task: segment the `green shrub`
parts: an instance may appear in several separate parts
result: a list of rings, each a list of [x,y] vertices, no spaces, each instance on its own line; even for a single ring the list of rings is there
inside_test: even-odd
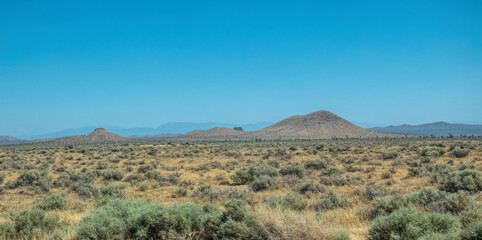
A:
[[[319,193],[324,191],[322,185],[313,181],[308,181],[301,184],[296,188],[297,192],[298,192],[302,194],[306,194]]]
[[[107,169],[103,171],[102,171],[100,175],[102,176],[104,180],[114,180],[121,181],[124,176],[124,172],[120,170],[112,169]]]
[[[457,171],[450,173],[447,178],[445,178],[438,182],[441,189],[450,192],[456,192],[460,190],[463,190],[475,193],[481,191],[482,191],[482,174],[478,170],[472,169],[465,169]]]
[[[469,150],[465,149],[457,149],[459,150],[455,150],[452,152],[452,156],[456,157],[457,158],[463,158],[467,156],[468,156],[469,152]]]
[[[441,236],[456,233],[460,228],[460,223],[457,218],[451,215],[443,214],[424,214],[419,212],[413,208],[402,208],[395,211],[387,216],[378,216],[372,223],[369,230],[369,235],[371,240],[400,239],[415,239],[426,238],[434,234]]]
[[[100,191],[103,196],[117,198],[127,198],[127,188],[129,185],[128,183],[124,182],[116,182],[103,186],[100,190]]]
[[[114,199],[107,204],[87,214],[78,225],[77,238],[80,239],[183,239],[187,238],[202,239],[256,239],[257,234],[252,221],[252,213],[248,211],[245,203],[241,200],[229,200],[224,206],[226,210],[222,213],[216,205],[208,204],[201,206],[191,203],[186,203],[168,206],[157,204],[151,204],[140,201],[131,201],[119,199]]]
[[[194,191],[192,195],[193,198],[199,199],[207,201],[212,201],[221,199],[222,195],[223,197],[223,192],[219,188],[209,185],[199,185]]]
[[[281,168],[279,172],[282,175],[293,175],[299,178],[303,178],[305,174],[305,169],[300,165],[293,165],[289,164],[291,165],[286,165]]]
[[[377,198],[373,201],[372,205],[372,209],[370,214],[372,218],[376,218],[375,217],[388,215],[397,210],[403,207],[408,207],[409,203],[407,199],[404,195],[389,195],[391,196],[386,196],[381,198]]]
[[[380,157],[382,157],[380,158],[384,160],[395,159],[398,155],[398,153],[396,152],[389,152],[385,153],[386,152],[382,153],[381,153]]]
[[[461,231],[460,238],[463,240],[475,240],[482,239],[482,221],[478,221],[478,222],[473,223],[463,230]]]
[[[26,170],[28,171],[22,173],[13,183],[15,187],[24,186],[37,187],[44,191],[48,191],[50,188],[52,180],[45,171],[33,170]]]
[[[436,147],[425,147],[422,151],[421,155],[424,156],[431,157],[435,156],[439,156],[443,154],[444,152],[440,148]]]
[[[261,177],[262,176],[266,176],[273,177],[278,175],[278,171],[274,167],[264,164],[255,164],[257,165],[252,165],[248,167],[244,167],[237,170],[234,174],[230,176],[231,179],[235,185],[243,185],[248,184],[252,182],[257,178]]]
[[[446,164],[437,164],[432,170],[432,176],[431,178],[432,182],[438,183],[447,181],[448,177],[454,170],[452,167]]]
[[[327,195],[321,197],[315,205],[314,207],[316,211],[320,211],[329,210],[341,207],[345,204],[342,203],[344,202],[340,200],[336,192],[332,189],[331,189]]]
[[[67,203],[65,199],[65,195],[64,194],[54,193],[56,194],[52,194],[41,200],[34,207],[39,208],[43,210],[64,210]]]
[[[145,183],[141,183],[139,186],[139,191],[143,191],[143,192],[147,190],[148,190],[149,186],[149,185]]]
[[[86,210],[87,206],[87,204],[82,202],[78,202],[80,201],[77,202],[76,201],[72,207],[72,210],[78,213],[82,213]]]
[[[286,195],[282,196],[274,196],[270,197],[266,200],[268,205],[272,208],[287,209],[289,209],[299,211],[305,210],[308,204],[307,200],[304,198],[299,194],[295,192],[288,192]]]
[[[328,238],[330,240],[349,240],[351,239],[348,232],[344,231],[340,231],[329,235]]]
[[[305,163],[305,168],[308,169],[320,170],[325,169],[327,168],[329,164],[328,164],[326,160],[322,160],[319,159],[315,160],[309,161]]]
[[[10,215],[8,220],[0,224],[0,236],[5,239],[42,239],[46,236],[52,233],[57,229],[63,228],[67,226],[67,223],[59,221],[59,216],[56,214],[51,215],[47,215],[44,210],[36,208],[13,213]]]
[[[449,195],[446,200],[441,202],[441,204],[446,212],[449,212],[457,215],[463,211],[468,208],[472,208],[475,204],[475,202],[473,198],[467,192],[463,191],[459,191],[458,193],[454,193]]]
[[[435,202],[444,201],[447,197],[447,193],[441,191],[435,188],[429,187],[427,188],[423,188],[418,192],[411,193],[407,196],[410,202],[422,206],[427,206]]]
[[[482,204],[477,204],[472,207],[469,207],[467,208],[459,214],[459,217],[462,224],[462,227],[466,227],[473,223],[482,221]]]
[[[4,180],[6,175],[2,173],[0,173],[0,185],[3,184]]]
[[[364,195],[367,199],[372,200],[378,197],[384,196],[387,195],[388,191],[387,190],[383,185],[372,183],[373,184],[368,184],[365,188]]]
[[[270,189],[274,184],[275,186],[275,182],[273,178],[269,176],[265,176],[265,175],[255,179],[254,181],[249,184],[250,189],[255,192],[257,192]]]

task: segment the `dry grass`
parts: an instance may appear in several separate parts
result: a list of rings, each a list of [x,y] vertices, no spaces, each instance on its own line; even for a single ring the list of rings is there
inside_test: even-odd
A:
[[[130,185],[127,190],[127,198],[170,204],[185,202],[203,203],[208,200],[220,205],[225,199],[225,192],[234,189],[241,191],[248,189],[247,185],[233,186],[229,177],[240,168],[260,163],[271,164],[278,170],[284,166],[298,164],[304,166],[305,162],[319,159],[328,161],[328,168],[335,167],[342,171],[331,176],[322,169],[307,169],[304,178],[281,176],[275,177],[275,186],[267,190],[252,193],[245,199],[251,204],[256,216],[256,224],[270,234],[273,239],[324,239],[330,234],[343,230],[347,231],[352,239],[366,239],[371,220],[364,218],[362,214],[370,211],[371,201],[363,197],[363,192],[369,183],[374,183],[384,186],[388,192],[409,193],[428,186],[434,186],[428,174],[409,178],[409,168],[416,165],[419,169],[428,173],[427,166],[443,163],[448,164],[455,168],[468,164],[479,170],[482,170],[482,140],[478,138],[456,138],[454,139],[388,139],[354,140],[246,142],[231,143],[164,144],[87,146],[70,148],[60,147],[0,147],[0,174],[5,174],[3,193],[0,193],[0,212],[16,211],[29,208],[48,194],[26,186],[9,189],[5,187],[7,182],[14,181],[29,167],[37,170],[48,164],[48,175],[54,181],[64,174],[78,174],[86,170],[101,174],[105,169],[98,169],[99,162],[105,162],[106,168],[124,171],[124,177],[133,174],[144,174],[137,171],[143,166],[154,165],[157,172],[166,177],[172,174],[179,174],[179,180],[175,182],[160,182],[151,178]],[[308,181],[313,181],[323,186],[324,192],[302,195],[309,203],[307,209],[301,212],[273,210],[266,206],[265,200],[274,195],[282,195],[297,190],[298,185]],[[61,217],[74,225],[97,206],[94,198],[82,198],[69,187],[55,187],[51,186],[51,191],[65,193],[67,197],[67,209],[58,212]],[[338,195],[350,204],[346,207],[327,210],[318,215],[311,206],[316,203],[319,198],[327,193],[329,189],[334,189]],[[219,198],[209,200],[193,197],[193,193],[200,185],[210,185],[222,192]],[[437,157],[422,157],[420,153],[425,147],[431,145],[438,146],[446,153]],[[454,158],[449,151],[462,147],[470,150],[469,156],[462,158]],[[356,182],[341,184],[328,184],[321,179],[337,180],[344,179],[362,179]],[[99,187],[117,180],[105,180],[99,175],[91,180]],[[85,212],[77,212],[73,210],[74,203],[79,201],[87,204]],[[381,159],[381,153],[398,153],[395,159]],[[173,196],[179,188],[185,188],[188,193],[184,196]],[[140,184],[147,184],[148,188],[144,192],[139,188]],[[67,239],[75,235],[73,227]],[[0,213],[0,223],[6,219]]]

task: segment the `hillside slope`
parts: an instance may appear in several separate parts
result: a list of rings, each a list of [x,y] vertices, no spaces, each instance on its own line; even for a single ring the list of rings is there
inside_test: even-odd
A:
[[[0,136],[0,145],[4,145],[20,143],[27,141],[22,139],[21,139],[10,136]]]

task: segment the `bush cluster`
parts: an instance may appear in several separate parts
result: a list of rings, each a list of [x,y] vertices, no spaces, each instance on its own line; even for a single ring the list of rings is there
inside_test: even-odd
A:
[[[159,204],[151,204],[141,201],[132,201],[116,199],[88,214],[79,224],[77,238],[80,239],[177,239],[181,238],[206,239],[257,239],[257,234],[253,224],[252,213],[248,210],[245,202],[241,200],[230,200],[224,204],[225,211],[221,211],[217,206],[211,204],[199,205],[188,203],[167,206]]]
[[[369,235],[371,240],[402,239],[456,239],[460,226],[459,220],[454,216],[447,214],[434,214],[430,213],[426,214],[419,212],[414,208],[401,208],[386,216],[382,216],[378,217],[373,221],[369,230]]]

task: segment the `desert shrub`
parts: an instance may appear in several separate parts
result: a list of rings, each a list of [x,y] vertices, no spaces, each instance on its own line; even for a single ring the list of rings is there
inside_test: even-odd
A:
[[[4,180],[6,175],[2,173],[0,173],[0,184],[3,184]]]
[[[205,239],[256,239],[256,231],[253,226],[251,214],[248,210],[244,202],[240,200],[232,200],[227,202],[224,206],[226,210],[223,212],[217,207],[211,204],[206,204],[202,206],[191,203],[186,203],[168,206],[157,204],[150,204],[140,201],[131,201],[116,199],[97,209],[86,215],[79,224],[77,234],[77,239],[182,239],[186,238]]]
[[[144,175],[140,174],[132,174],[127,176],[122,180],[123,182],[136,183],[141,182],[145,180],[146,179],[147,179]]]
[[[388,215],[397,210],[403,207],[408,207],[409,203],[407,199],[404,195],[392,195],[383,197],[379,198],[376,198],[372,203],[372,209],[370,213],[371,217],[374,218],[379,216],[383,216]]]
[[[71,180],[69,175],[65,173],[62,173],[53,183],[53,187],[57,188],[66,187],[71,187],[71,186],[73,182]]]
[[[343,170],[340,169],[336,167],[331,167],[324,169],[322,172],[323,175],[332,176],[337,176],[343,173]]]
[[[255,177],[252,171],[250,171],[250,168],[243,167],[238,170],[232,175],[230,177],[235,185],[242,185],[247,184],[253,181],[254,181]]]
[[[454,234],[460,229],[460,223],[456,217],[446,214],[426,214],[418,212],[415,208],[402,208],[395,211],[387,216],[378,216],[372,223],[369,230],[369,235],[371,240],[400,239],[415,239],[426,238],[436,233],[439,236]]]
[[[100,188],[100,191],[102,195],[106,197],[121,198],[127,198],[127,188],[129,185],[128,183],[124,182],[115,182],[117,183],[112,183],[104,186]]]
[[[281,168],[279,172],[282,175],[293,175],[298,177],[299,178],[303,178],[305,174],[305,169],[300,165],[286,165],[282,167]]]
[[[468,208],[472,208],[475,204],[474,199],[468,193],[463,191],[459,191],[459,192],[451,194],[443,201],[438,202],[434,204],[433,205],[437,206],[439,211],[442,212],[449,212],[453,214],[458,214]],[[430,204],[429,207],[431,207]]]
[[[47,215],[45,211],[41,209],[35,208],[10,214],[9,219],[1,223],[0,224],[0,237],[7,239],[42,239],[46,236],[52,233],[56,230],[65,227],[67,223],[59,221],[59,217],[57,214]]]
[[[201,185],[197,187],[192,194],[192,197],[195,198],[203,200],[212,201],[221,199],[222,195],[223,197],[223,193],[220,189],[210,185]]]
[[[78,213],[82,213],[86,210],[87,206],[87,204],[79,201],[77,201],[77,203],[76,201],[72,207],[72,210]]]
[[[482,221],[478,221],[478,222],[473,223],[463,230],[462,230],[460,234],[460,238],[463,240],[475,240],[482,239]]]
[[[467,149],[460,149],[452,151],[452,156],[456,157],[457,158],[463,158],[467,156],[468,156],[469,152],[469,150]]]
[[[305,168],[308,169],[321,170],[327,168],[329,164],[327,164],[329,163],[325,160],[318,159],[316,160],[307,161],[305,164]]]
[[[178,188],[177,188],[174,192],[172,196],[175,197],[182,197],[187,196],[188,190],[186,187],[180,187]]]
[[[278,171],[273,167],[269,165],[263,164],[255,164],[248,167],[244,167],[237,170],[234,174],[230,176],[231,179],[235,185],[241,185],[248,184],[252,182],[257,178],[261,177],[262,176],[266,176],[273,177],[278,175]]]
[[[139,185],[139,191],[142,191],[143,192],[148,190],[149,186],[147,183],[143,183]]]
[[[434,166],[433,169],[429,169],[432,171],[431,181],[436,183],[443,182],[447,181],[448,176],[455,170],[450,166],[446,164],[438,164]]]
[[[286,195],[282,196],[272,196],[267,199],[267,203],[271,208],[286,209],[294,210],[299,211],[305,210],[308,204],[307,200],[304,198],[299,194],[295,192],[288,192]]]
[[[73,190],[80,196],[87,198],[96,197],[99,195],[99,190],[94,184],[86,183],[75,183],[74,185],[73,183],[72,190]]]
[[[462,211],[459,215],[460,220],[462,224],[462,227],[466,228],[467,227],[471,224],[473,223],[482,221],[482,204],[477,204],[472,207],[469,207]]]
[[[44,210],[64,210],[67,203],[64,194],[56,193],[50,195],[36,203],[35,207]]]
[[[435,188],[429,187],[427,188],[423,188],[419,191],[417,192],[411,193],[407,196],[409,201],[412,203],[417,204],[421,206],[427,206],[433,203],[445,200],[447,197],[447,193],[446,193]]]
[[[317,183],[313,181],[308,181],[301,184],[296,187],[296,191],[302,194],[306,194],[317,193],[323,192],[324,190],[321,184]]]
[[[382,185],[374,183],[370,184],[368,184],[365,188],[364,195],[367,199],[372,200],[378,197],[384,196],[387,195],[388,192],[386,188]]]
[[[443,154],[444,152],[440,148],[431,146],[430,147],[426,147],[422,150],[421,155],[423,156],[430,157],[439,156]]]
[[[154,171],[156,169],[153,166],[149,165],[141,165],[137,170],[138,173],[146,173],[150,171]]]
[[[482,190],[482,174],[478,171],[474,169],[465,169],[449,173],[448,178],[442,178],[438,181],[440,189],[450,192],[456,192],[460,190],[463,190],[471,192],[478,192]]]
[[[52,181],[48,175],[47,172],[43,171],[35,170],[30,170],[23,172],[14,182],[14,187],[25,186],[38,187],[44,191],[48,191],[50,187]]]
[[[275,183],[274,179],[272,177],[264,175],[258,178],[257,178],[252,182],[249,185],[252,191],[257,192],[270,189]]]
[[[114,180],[121,181],[124,176],[124,172],[120,170],[112,169],[107,169],[103,171],[102,171],[100,175],[102,176],[104,180]]]
[[[395,159],[398,155],[398,153],[396,152],[384,152],[380,154],[380,158],[384,160]]]
[[[327,195],[321,197],[318,201],[314,206],[314,207],[316,211],[320,211],[329,210],[342,207],[347,205],[346,201],[342,200],[340,200],[336,192],[332,189],[331,189]]]
[[[408,171],[408,176],[406,177],[421,177],[425,175],[426,173],[419,167],[411,167],[407,169]]]
[[[344,231],[338,231],[340,232],[333,233],[329,235],[328,234],[328,239],[331,240],[349,240],[351,239],[348,232]]]
[[[160,182],[164,181],[164,178],[160,172],[156,170],[150,170],[152,171],[148,171],[144,172],[144,176],[148,179],[152,179],[157,181]]]

